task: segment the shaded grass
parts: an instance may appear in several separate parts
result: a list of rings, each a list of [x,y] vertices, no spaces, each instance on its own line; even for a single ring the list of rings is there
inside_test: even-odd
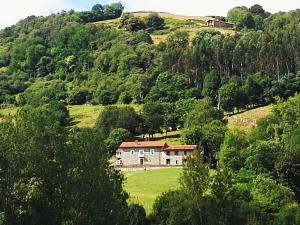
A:
[[[125,190],[129,193],[130,197],[130,201],[135,203],[139,203],[144,206],[147,213],[148,214],[152,212],[152,209],[155,199],[163,193],[169,190],[174,190],[178,189],[180,185],[179,183],[179,179],[182,169],[176,168],[171,168],[173,169],[167,168],[169,169],[151,170],[145,171],[125,172],[124,174],[126,179],[125,184]]]

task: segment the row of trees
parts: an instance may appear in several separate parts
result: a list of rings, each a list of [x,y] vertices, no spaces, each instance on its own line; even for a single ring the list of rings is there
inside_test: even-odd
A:
[[[119,28],[124,28],[129,31],[134,32],[147,29],[149,31],[159,30],[164,29],[165,25],[165,20],[156,13],[151,13],[147,16],[144,18],[142,18],[134,16],[134,14],[130,13],[124,13],[121,18],[120,21]]]

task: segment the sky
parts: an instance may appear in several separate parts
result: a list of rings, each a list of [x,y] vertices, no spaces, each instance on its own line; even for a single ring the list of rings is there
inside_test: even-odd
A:
[[[21,19],[23,19],[30,15],[48,15],[59,11],[72,9],[80,11],[90,9],[95,4],[106,4],[114,2],[121,2],[125,7],[125,11],[151,11],[168,12],[183,15],[201,16],[212,15],[221,15],[225,16],[228,10],[236,6],[247,6],[249,7],[254,4],[259,4],[263,6],[265,10],[274,13],[280,11],[289,11],[300,7],[300,0],[223,0],[217,0],[213,1],[203,0],[1,0],[0,15],[0,29],[14,24]]]

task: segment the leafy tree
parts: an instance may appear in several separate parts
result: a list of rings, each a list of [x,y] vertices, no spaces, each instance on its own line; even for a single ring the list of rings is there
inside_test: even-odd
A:
[[[209,97],[215,102],[216,102],[218,94],[217,91],[219,87],[220,83],[220,79],[218,73],[217,75],[216,71],[213,71],[211,72],[205,76],[203,83],[202,95],[205,97]]]
[[[299,224],[300,222],[300,209],[299,205],[293,204],[295,205],[291,205],[287,206],[280,210],[280,211],[278,214],[274,224],[279,225],[288,225]]]
[[[141,18],[137,17],[130,13],[127,13],[123,15],[120,21],[120,26],[118,27],[124,28],[129,31],[132,32],[136,32],[141,30],[145,30],[146,28],[146,26],[144,22]]]
[[[230,169],[234,171],[237,171],[244,167],[245,157],[244,159],[242,151],[243,152],[247,148],[249,144],[247,138],[248,140],[247,134],[239,130],[235,130],[231,131],[231,130],[226,132],[224,139],[224,141],[221,146],[221,149],[218,155],[218,160],[219,158],[220,165]]]
[[[104,108],[97,119],[95,126],[95,130],[101,134],[105,137],[107,137],[114,129],[121,128],[125,129],[131,133],[132,134],[137,134],[138,132],[139,127],[140,123],[140,117],[132,107],[127,106],[121,107],[113,106],[109,106]]]
[[[131,134],[126,130],[122,128],[118,128],[111,131],[108,137],[105,141],[105,145],[111,155],[114,155],[117,149],[123,141],[124,141],[128,140],[131,136]]]
[[[297,199],[299,202],[300,196],[300,168],[299,164],[300,160],[300,155],[299,150],[297,151],[291,151],[286,153],[281,157],[279,157],[276,163],[276,171],[279,177],[283,182],[287,184],[287,186],[291,188],[295,193]]]
[[[161,131],[161,127],[163,126],[164,122],[164,108],[163,104],[156,102],[152,102],[154,103],[147,103],[143,105],[142,115],[143,123],[143,129],[145,133],[149,134],[149,136],[159,132]]]
[[[223,112],[219,110],[214,107],[213,106],[209,100],[205,99],[198,101],[195,105],[193,110],[187,115],[186,120],[185,126],[186,128],[196,126],[202,126],[202,125],[213,121],[214,120],[222,120],[223,118]]]
[[[229,112],[233,112],[235,107],[238,106],[237,102],[241,103],[238,105],[243,105],[243,101],[241,101],[239,100],[243,100],[244,93],[243,95],[243,90],[241,90],[239,85],[237,81],[235,80],[230,80],[229,83],[225,84],[219,89],[219,93],[220,103],[221,108]],[[240,108],[240,107],[241,106],[237,107]]]
[[[89,129],[71,134],[68,141],[68,153],[71,161],[68,171],[71,177],[68,181],[68,186],[69,192],[67,205],[68,203],[68,213],[69,221],[75,224],[122,224],[126,219],[124,215],[127,210],[127,206],[126,202],[128,195],[123,191],[122,187],[123,177],[120,173],[109,166],[108,157],[108,152],[104,145],[103,139],[92,130]]]
[[[165,25],[165,22],[163,18],[161,17],[156,13],[152,13],[148,15],[145,19],[145,24],[148,29],[157,30],[163,29]]]
[[[145,209],[140,205],[136,204],[131,204],[133,205],[130,205],[126,215],[128,219],[128,225],[143,225],[147,224],[148,221],[147,221]]]
[[[152,88],[148,94],[145,100],[147,103],[147,101],[152,102],[158,101],[163,102],[175,102],[179,100],[180,98],[184,98],[186,91],[189,87],[187,80],[184,77],[176,75],[166,74],[162,74],[157,77],[156,83]]]
[[[261,173],[270,173],[275,172],[275,164],[277,159],[282,152],[282,146],[279,144],[275,142],[269,141],[260,141],[262,142],[258,142],[255,144],[250,146],[247,150],[243,152],[243,157],[246,157],[245,163],[245,167],[258,174]]]
[[[250,29],[255,28],[255,23],[252,15],[249,11],[247,7],[236,7],[228,11],[227,17],[228,21],[234,23],[237,29],[240,30],[243,28],[248,28]]]
[[[255,15],[258,15],[264,18],[267,17],[267,13],[266,12],[261,5],[256,4],[252,6],[249,8],[249,10],[250,12]]]

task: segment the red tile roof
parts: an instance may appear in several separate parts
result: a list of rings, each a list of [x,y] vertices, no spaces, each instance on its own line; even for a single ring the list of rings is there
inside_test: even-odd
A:
[[[164,148],[166,145],[166,143],[161,141],[136,141],[134,142],[123,142],[120,146],[119,148],[121,149],[124,148],[134,148],[139,147],[152,148],[150,147],[155,148]]]
[[[158,141],[137,141],[133,142],[124,142],[122,143],[117,151],[117,152],[121,152],[123,150],[121,149],[131,148],[135,148],[139,147],[146,148],[160,148],[164,151],[192,151],[196,149],[197,147],[197,145],[171,145],[169,146],[166,142]]]
[[[169,146],[166,148],[162,150],[166,151],[192,151],[196,149],[197,147],[197,145],[174,145],[173,146]]]

